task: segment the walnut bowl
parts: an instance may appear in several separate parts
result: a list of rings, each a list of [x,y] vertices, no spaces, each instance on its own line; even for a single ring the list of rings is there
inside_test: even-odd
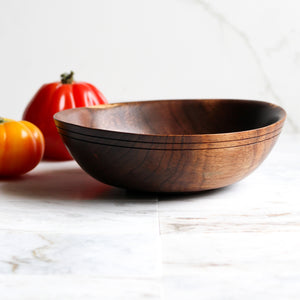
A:
[[[281,107],[267,102],[247,100],[211,99],[200,99],[198,100],[165,100],[119,103],[65,110],[55,114],[54,119],[59,133],[72,156],[85,171],[100,181],[115,186],[130,189],[153,192],[192,192],[213,189],[223,187],[239,181],[256,169],[269,153],[274,145],[280,133],[286,117],[286,113]]]

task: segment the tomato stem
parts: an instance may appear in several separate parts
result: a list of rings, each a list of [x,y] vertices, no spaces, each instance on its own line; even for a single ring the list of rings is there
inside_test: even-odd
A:
[[[74,79],[73,76],[74,76],[74,72],[72,71],[69,73],[65,73],[61,74],[61,83],[64,84],[72,84]]]

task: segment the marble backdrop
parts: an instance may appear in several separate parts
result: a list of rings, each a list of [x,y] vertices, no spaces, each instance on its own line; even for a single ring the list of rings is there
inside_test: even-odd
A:
[[[20,118],[26,105],[35,92],[43,83],[58,80],[60,73],[71,70],[75,71],[77,80],[90,81],[99,87],[111,102],[141,99],[220,97],[248,99],[262,99],[282,105],[287,111],[289,116],[285,130],[292,132],[299,132],[300,124],[300,83],[300,2],[296,0],[254,0],[250,1],[228,0],[115,0],[63,1],[13,0],[0,2],[0,76],[2,100],[0,102],[1,115],[14,118]]]

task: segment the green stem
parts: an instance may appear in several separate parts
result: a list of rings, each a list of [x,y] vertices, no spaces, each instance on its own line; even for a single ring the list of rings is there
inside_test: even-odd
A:
[[[3,117],[0,117],[0,124],[5,123],[5,121]]]
[[[61,83],[64,84],[72,84],[74,79],[73,76],[74,76],[74,72],[72,71],[69,73],[65,73],[61,74]]]

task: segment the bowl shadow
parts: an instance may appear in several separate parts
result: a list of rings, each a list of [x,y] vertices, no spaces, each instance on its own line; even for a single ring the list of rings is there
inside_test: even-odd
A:
[[[51,200],[76,201],[96,201],[128,203],[133,202],[173,201],[179,201],[205,198],[210,195],[221,192],[224,188],[214,190],[189,193],[154,193],[123,189],[104,184],[91,177],[80,168],[69,168],[65,169],[41,171],[11,179],[1,179],[2,182],[1,189],[4,193],[14,197],[43,201]]]
[[[16,197],[37,200],[53,200],[76,201],[95,201],[104,200],[111,201],[112,199],[117,200],[127,200],[129,198],[125,190],[119,189],[102,183],[91,177],[78,167],[79,168],[72,168],[42,171],[24,175],[24,176],[11,179],[3,179],[1,189],[4,193]]]

